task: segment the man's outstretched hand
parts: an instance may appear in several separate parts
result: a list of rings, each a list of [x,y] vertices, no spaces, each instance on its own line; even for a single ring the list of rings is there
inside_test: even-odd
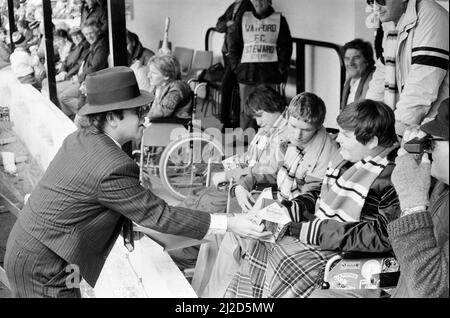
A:
[[[273,233],[269,231],[264,231],[264,224],[260,224],[260,222],[256,221],[254,214],[241,213],[243,214],[237,214],[233,216],[229,216],[227,219],[227,226],[228,230],[238,235],[243,237],[247,237],[257,239],[262,239],[270,237]]]

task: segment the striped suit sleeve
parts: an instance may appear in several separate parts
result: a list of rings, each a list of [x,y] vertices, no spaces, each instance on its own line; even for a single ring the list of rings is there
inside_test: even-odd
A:
[[[104,206],[125,216],[135,222],[143,226],[165,233],[185,236],[198,239],[203,238],[209,229],[210,221],[210,215],[208,213],[182,208],[171,207],[163,200],[155,195],[149,190],[142,187],[139,182],[137,165],[131,161],[124,161],[118,163],[116,167],[104,177],[100,184],[100,188],[98,192],[98,201]]]
[[[411,54],[411,64],[408,76],[403,82],[403,89],[396,106],[395,115],[396,119],[402,123],[408,125],[413,125],[420,124],[422,120],[430,110],[432,103],[437,99],[440,87],[446,76],[448,76],[449,60],[449,18],[442,11],[434,10],[419,10],[418,22],[413,34],[412,47],[412,51],[405,54]]]

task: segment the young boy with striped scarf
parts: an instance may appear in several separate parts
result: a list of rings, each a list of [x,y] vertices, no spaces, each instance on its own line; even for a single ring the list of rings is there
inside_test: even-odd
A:
[[[340,129],[337,141],[342,147],[330,162],[321,188],[311,190],[289,201],[282,201],[288,210],[293,220],[286,235],[276,244],[257,241],[249,250],[245,260],[241,265],[240,272],[247,272],[247,281],[243,281],[241,273],[236,274],[227,291],[226,296],[247,297],[308,297],[321,277],[326,262],[338,252],[347,251],[382,252],[391,250],[386,228],[389,221],[398,217],[398,197],[390,181],[397,145],[394,115],[393,111],[383,103],[370,100],[363,100],[348,105],[336,119]]]
[[[282,166],[276,171],[271,174],[253,169],[251,173],[238,181],[235,190],[236,197],[243,212],[247,212],[252,206],[255,199],[250,191],[259,183],[277,183],[277,196],[279,200],[296,198],[299,194],[315,188],[319,189],[327,168],[328,163],[337,151],[338,147],[332,136],[328,134],[323,124],[326,113],[326,108],[322,99],[313,93],[303,92],[292,99],[287,110],[288,118],[288,137],[289,143],[282,159]],[[252,241],[238,236],[226,234],[222,243],[208,283],[200,297],[222,297],[231,280],[242,262],[242,256],[246,254],[249,245]]]

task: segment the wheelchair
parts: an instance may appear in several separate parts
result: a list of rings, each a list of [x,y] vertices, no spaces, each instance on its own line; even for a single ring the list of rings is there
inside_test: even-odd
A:
[[[323,279],[321,283],[321,289],[351,289],[355,290],[368,289],[375,289],[380,288],[388,292],[397,285],[400,274],[400,267],[393,253],[391,252],[378,253],[360,252],[341,252],[330,259],[326,264]]]
[[[206,89],[206,83],[200,83],[193,81],[187,82],[191,87],[191,118],[164,118],[152,119],[144,130],[140,145],[140,150],[134,150],[133,154],[139,153],[139,162],[141,182],[145,184],[144,179],[150,179],[150,175],[159,175],[163,187],[174,197],[179,200],[184,200],[193,188],[207,186],[209,185],[210,172],[213,164],[220,164],[224,156],[222,143],[214,136],[204,132],[200,125],[196,125],[195,116],[199,90]]]

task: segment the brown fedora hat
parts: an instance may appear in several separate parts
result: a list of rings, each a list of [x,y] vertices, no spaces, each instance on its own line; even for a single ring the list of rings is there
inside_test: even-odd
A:
[[[134,108],[150,104],[154,99],[154,95],[144,90],[139,89],[134,72],[128,67],[122,66],[118,66],[95,72],[87,75],[86,80],[87,103],[79,110],[78,115],[86,115],[122,109]]]

